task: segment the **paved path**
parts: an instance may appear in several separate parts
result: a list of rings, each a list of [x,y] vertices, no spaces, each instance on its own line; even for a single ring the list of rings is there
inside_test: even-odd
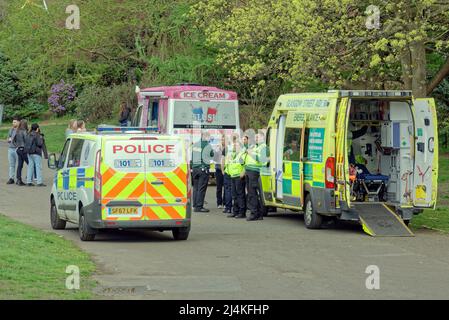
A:
[[[415,238],[372,238],[364,234],[358,226],[343,225],[333,229],[312,231],[305,229],[302,216],[294,213],[279,213],[257,222],[249,222],[227,218],[216,208],[210,214],[194,214],[192,230],[189,240],[181,242],[172,241],[171,232],[125,231],[112,231],[100,234],[95,242],[80,242],[75,226],[68,225],[68,230],[56,232],[74,242],[92,255],[100,270],[95,276],[99,283],[98,292],[106,298],[156,299],[268,299],[337,298],[414,299],[449,298],[449,236],[429,231],[418,231]],[[46,230],[51,230],[49,222],[49,188],[6,186],[7,170],[6,145],[0,142],[0,212],[18,220]],[[377,265],[380,270],[380,290],[367,290],[365,286],[367,265]],[[211,187],[208,191],[208,206],[212,207],[215,189]],[[51,184],[53,172],[44,169],[45,183]]]

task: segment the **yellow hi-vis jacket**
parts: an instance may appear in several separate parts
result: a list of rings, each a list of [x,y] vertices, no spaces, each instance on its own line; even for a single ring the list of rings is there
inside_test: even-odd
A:
[[[238,153],[234,151],[230,151],[228,160],[229,159],[230,160],[226,162],[225,174],[226,173],[232,178],[236,178],[241,176],[239,175],[243,172],[246,153],[245,151],[242,151]]]
[[[262,144],[254,146],[247,151],[247,155],[245,159],[245,170],[260,172],[260,168],[266,165],[267,164],[268,154],[267,147],[265,143],[262,143]]]

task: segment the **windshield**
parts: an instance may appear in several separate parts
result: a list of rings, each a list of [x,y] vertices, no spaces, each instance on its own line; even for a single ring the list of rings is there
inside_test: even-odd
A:
[[[174,128],[194,128],[217,129],[237,129],[237,121],[236,117],[238,101],[190,101],[180,100],[174,102]]]

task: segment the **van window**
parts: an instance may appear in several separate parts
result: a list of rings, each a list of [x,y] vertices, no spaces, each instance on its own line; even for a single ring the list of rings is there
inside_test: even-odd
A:
[[[81,154],[81,162],[80,166],[83,167],[93,166],[94,164],[94,159],[93,155],[94,151],[93,149],[95,145],[95,142],[93,141],[88,141],[86,140],[83,145],[82,151]]]
[[[140,126],[140,122],[142,111],[142,106],[139,106],[136,111],[135,113],[133,123],[132,121],[132,126],[138,127]]]
[[[69,140],[66,140],[63,150],[59,159],[58,166],[59,169],[63,168],[65,164],[67,158],[68,148],[69,148],[71,139],[67,139]]]
[[[304,156],[307,160],[305,161],[316,162],[323,162],[323,156],[324,136],[325,128],[305,128],[304,147]]]
[[[68,163],[67,168],[79,167],[81,163],[81,157],[84,141],[85,140],[77,139],[73,139],[70,148],[68,159]]]
[[[286,128],[285,135],[284,144],[283,148],[284,152],[283,160],[292,161],[300,161],[300,149],[301,133],[301,129],[299,128]]]
[[[147,127],[158,127],[159,109],[159,99],[151,98],[150,97],[148,104]]]

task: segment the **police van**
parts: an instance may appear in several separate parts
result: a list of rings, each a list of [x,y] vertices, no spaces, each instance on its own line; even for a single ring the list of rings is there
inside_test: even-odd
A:
[[[120,128],[113,128],[112,132],[106,128],[99,128],[100,133],[83,133],[70,135],[66,141],[59,159],[54,153],[49,156],[49,168],[56,170],[50,198],[51,210],[51,224],[54,229],[64,229],[67,222],[78,224],[80,239],[86,241],[94,240],[96,234],[103,229],[111,229],[142,228],[158,230],[171,230],[176,240],[186,240],[189,234],[191,217],[190,190],[184,141],[178,137],[152,134],[127,128],[128,133],[122,133]]]
[[[270,151],[270,162],[260,173],[265,206],[304,211],[305,227],[313,229],[320,228],[327,217],[336,217],[342,220],[359,221],[367,233],[374,236],[389,235],[408,236],[413,235],[407,226],[414,214],[420,213],[426,208],[435,208],[437,195],[438,157],[438,140],[435,104],[433,99],[415,99],[409,91],[352,91],[337,90],[324,93],[285,94],[279,97],[268,123],[267,143]]]

